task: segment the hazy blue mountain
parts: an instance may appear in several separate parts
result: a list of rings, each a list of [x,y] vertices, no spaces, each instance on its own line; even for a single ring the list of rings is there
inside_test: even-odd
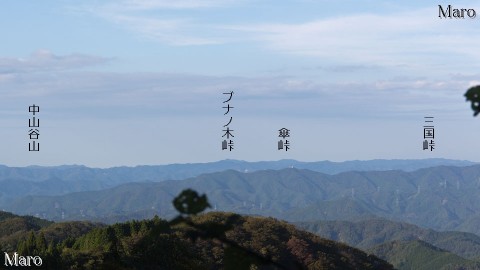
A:
[[[307,169],[328,174],[334,174],[347,171],[394,170],[412,171],[417,169],[441,165],[466,166],[474,164],[474,162],[442,159],[424,159],[422,160],[379,160],[335,162],[326,161],[312,162],[304,162],[289,160],[250,162],[235,160],[223,160],[218,162],[160,165],[154,166],[118,167],[103,169],[74,165],[68,165],[52,167],[31,166],[27,167],[14,167],[0,166],[0,206],[14,198],[27,195],[58,195],[81,191],[100,190],[131,182],[178,180],[197,176],[201,174],[222,171],[231,169],[243,172],[252,172],[260,170],[273,169],[277,170],[292,167],[300,169]]]
[[[175,213],[171,204],[172,198],[185,188],[192,188],[207,195],[213,207],[222,211],[271,216],[291,221],[355,219],[377,216],[402,221],[437,230],[462,230],[480,234],[480,226],[473,226],[480,215],[480,165],[464,167],[454,167],[444,166],[421,169],[413,172],[397,171],[347,172],[332,175],[301,169],[266,170],[247,173],[232,170],[206,174],[180,181],[170,181],[142,183],[131,183],[100,191],[81,192],[57,196],[29,196],[14,200],[5,208],[16,213],[38,215],[51,219],[62,219],[62,213],[65,219],[111,219],[115,217],[149,216],[155,213],[165,217],[171,216]]]

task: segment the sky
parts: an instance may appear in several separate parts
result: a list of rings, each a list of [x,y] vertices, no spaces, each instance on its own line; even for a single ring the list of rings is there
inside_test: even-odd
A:
[[[79,164],[94,167],[102,167],[209,162],[224,159],[237,159],[249,161],[295,159],[299,161],[445,158],[480,161],[477,151],[480,118],[474,116],[463,95],[468,88],[480,84],[480,18],[451,19],[439,18],[439,5],[475,9],[480,15],[480,1],[460,1],[441,3],[436,1],[310,0],[289,1],[249,0],[176,0],[54,1],[6,0],[0,10],[0,164],[12,166]],[[37,114],[40,151],[28,151],[30,140],[28,120],[33,116],[27,109],[34,104],[41,108]],[[423,150],[425,116],[434,117],[435,150]],[[290,149],[286,151],[277,149],[280,128],[290,129]],[[234,150],[220,148],[228,121],[233,134]],[[225,105],[233,107],[226,113]]]

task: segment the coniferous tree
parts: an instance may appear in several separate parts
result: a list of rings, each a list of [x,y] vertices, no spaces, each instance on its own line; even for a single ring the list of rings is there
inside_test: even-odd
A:
[[[28,255],[32,255],[35,251],[35,236],[33,231],[30,231],[28,234],[27,238],[24,240],[19,242],[19,243],[17,246],[18,253],[21,255],[27,256]]]
[[[47,244],[44,233],[42,232],[41,231],[39,235],[38,233],[35,237],[35,254],[42,254],[46,253],[47,249]]]

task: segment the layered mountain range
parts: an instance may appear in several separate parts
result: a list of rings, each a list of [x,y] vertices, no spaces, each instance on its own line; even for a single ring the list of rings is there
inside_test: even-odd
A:
[[[425,160],[392,160],[356,161],[340,163],[322,162],[307,163],[288,160],[273,162],[248,162],[229,160],[211,163],[129,167],[98,169],[81,166],[39,167],[34,166],[22,168],[0,167],[0,182],[1,208],[19,214],[25,214],[56,221],[77,220],[99,221],[108,223],[148,218],[158,215],[169,220],[178,214],[172,204],[172,199],[187,188],[206,194],[211,205],[210,211],[232,212],[252,216],[268,216],[288,221],[303,230],[309,231],[325,238],[350,245],[375,255],[389,262],[399,269],[480,269],[480,175],[480,165],[471,162],[439,159]],[[65,223],[86,225],[86,230],[74,229],[85,232],[93,228],[91,223]],[[39,229],[29,223],[22,223],[25,228]],[[4,244],[13,245],[15,240],[8,238]],[[21,222],[15,216],[10,222]]]
[[[214,210],[229,211],[246,214],[271,216],[291,221],[322,220],[352,220],[377,216],[410,223],[438,230],[457,230],[476,233],[480,233],[480,228],[476,225],[480,217],[480,165],[463,167],[441,166],[421,169],[409,172],[397,170],[383,171],[351,171],[331,175],[304,169],[290,168],[279,170],[264,170],[245,173],[233,170],[204,174],[183,180],[169,180],[158,182],[139,182],[123,184],[112,188],[96,191],[85,191],[53,196],[28,196],[18,197],[4,204],[3,208],[14,213],[36,215],[54,220],[67,219],[81,219],[147,217],[156,214],[169,218],[176,213],[171,204],[172,198],[185,188],[191,188],[208,195]]]
[[[249,162],[236,160],[225,160],[207,163],[197,163],[126,167],[116,167],[103,169],[97,168],[91,168],[79,165],[68,165],[49,167],[34,166],[24,167],[9,167],[0,165],[0,205],[14,198],[29,195],[60,195],[75,192],[100,190],[117,186],[125,183],[150,181],[157,182],[168,180],[180,180],[201,175],[205,173],[210,173],[228,170],[234,170],[244,172],[251,172],[270,169],[275,170],[287,168],[307,169],[328,174],[334,174],[348,171],[395,170],[412,171],[417,169],[442,165],[459,166],[467,166],[475,164],[474,162],[443,159],[425,159],[423,160],[380,160],[333,162],[328,161],[310,162],[303,162],[292,160]]]

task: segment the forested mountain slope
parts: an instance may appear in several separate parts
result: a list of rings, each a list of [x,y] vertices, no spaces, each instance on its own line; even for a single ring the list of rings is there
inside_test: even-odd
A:
[[[267,170],[245,173],[232,170],[207,174],[184,180],[142,183],[130,183],[107,190],[75,193],[59,196],[29,196],[12,201],[5,209],[16,213],[35,215],[55,220],[68,219],[98,219],[138,217],[151,217],[155,214],[164,217],[170,217],[176,214],[170,202],[177,193],[186,188],[192,188],[202,193],[206,193],[214,209],[249,214],[271,216],[292,221],[339,220],[352,220],[376,216],[394,220],[402,221],[437,230],[462,230],[480,234],[480,227],[476,226],[480,216],[480,165],[464,167],[452,167],[444,166],[422,169],[413,172],[395,171],[346,172],[333,175],[300,169]]]
[[[473,166],[474,162],[443,159],[423,159],[421,160],[378,160],[334,162],[327,161],[309,162],[303,162],[292,160],[250,162],[235,160],[224,160],[215,162],[159,165],[128,167],[116,167],[103,169],[74,165],[68,165],[49,167],[34,166],[24,167],[9,167],[0,165],[0,207],[15,198],[30,195],[60,195],[75,192],[100,190],[131,182],[143,182],[147,181],[158,182],[166,180],[178,180],[198,176],[205,173],[210,173],[228,170],[234,170],[244,172],[250,172],[271,169],[279,170],[292,167],[302,169],[307,169],[328,174],[333,174],[347,171],[394,170],[412,171],[417,169],[442,165],[461,166]]]

